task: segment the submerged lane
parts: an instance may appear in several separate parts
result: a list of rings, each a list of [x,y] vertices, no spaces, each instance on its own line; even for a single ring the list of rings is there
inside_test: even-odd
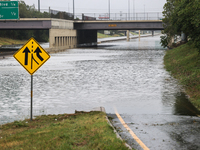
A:
[[[197,114],[196,112],[183,93],[176,80],[164,69],[163,58],[165,54],[165,50],[161,48],[158,35],[155,37],[141,38],[140,43],[137,38],[128,42],[122,41],[100,44],[98,48],[82,49],[71,49],[64,52],[50,55],[52,56],[34,75],[33,111],[33,115],[68,113],[74,113],[75,110],[83,110],[88,111],[95,107],[102,106],[106,108],[106,112],[111,115],[114,114],[114,108],[116,108],[126,122],[133,128],[139,138],[151,149],[163,149],[158,146],[162,146],[166,150],[166,146],[170,145],[172,150],[182,139],[182,130],[180,129],[179,122],[185,125],[189,121],[190,128],[186,125],[184,129],[198,129],[199,118],[188,116]],[[0,59],[0,124],[29,117],[30,111],[30,76],[18,63],[13,57],[6,57],[6,59]],[[128,137],[125,130],[121,126],[117,118],[114,116],[116,123],[115,125],[121,127],[123,138]],[[133,140],[129,140],[130,145],[138,147]],[[193,141],[188,134],[186,143],[192,143],[187,141]],[[177,125],[176,128],[171,128],[170,124]],[[180,135],[172,137],[180,130]]]

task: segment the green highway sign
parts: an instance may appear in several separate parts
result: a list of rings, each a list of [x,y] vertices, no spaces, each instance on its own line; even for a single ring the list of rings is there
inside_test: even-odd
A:
[[[0,1],[0,20],[6,20],[15,19],[19,19],[19,8],[18,1]]]

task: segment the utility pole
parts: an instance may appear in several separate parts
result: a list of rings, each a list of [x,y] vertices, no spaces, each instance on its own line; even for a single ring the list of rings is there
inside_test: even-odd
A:
[[[130,0],[128,0],[128,17],[130,21]]]
[[[133,0],[133,20],[135,20],[135,0]]]
[[[109,21],[110,19],[110,0],[108,0],[108,4],[109,16]]]
[[[40,0],[38,0],[38,10],[40,13]]]
[[[74,0],[73,1],[73,16],[75,20],[75,11]]]
[[[144,21],[145,19],[145,4],[144,6]]]

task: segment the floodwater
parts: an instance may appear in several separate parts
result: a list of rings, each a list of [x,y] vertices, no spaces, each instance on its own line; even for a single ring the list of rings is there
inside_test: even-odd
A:
[[[121,41],[100,44],[98,48],[80,48],[67,50],[61,53],[51,54],[51,58],[33,75],[33,115],[50,114],[72,113],[76,110],[89,111],[96,107],[105,107],[107,113],[114,113],[115,107],[120,113],[127,114],[149,114],[196,115],[197,112],[189,102],[187,98],[183,93],[181,87],[175,79],[171,77],[169,73],[164,69],[163,60],[166,50],[160,46],[160,37],[156,36],[137,39],[133,39],[129,42]],[[31,117],[30,116],[30,86],[31,78],[29,73],[12,57],[7,57],[4,59],[0,59],[0,124]]]

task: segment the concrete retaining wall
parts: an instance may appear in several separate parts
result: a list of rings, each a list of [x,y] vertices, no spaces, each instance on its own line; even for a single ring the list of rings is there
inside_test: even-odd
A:
[[[52,48],[58,48],[58,47],[62,49],[65,48],[75,48],[77,44],[77,32],[76,30],[64,29],[50,29],[49,32],[49,47]]]

